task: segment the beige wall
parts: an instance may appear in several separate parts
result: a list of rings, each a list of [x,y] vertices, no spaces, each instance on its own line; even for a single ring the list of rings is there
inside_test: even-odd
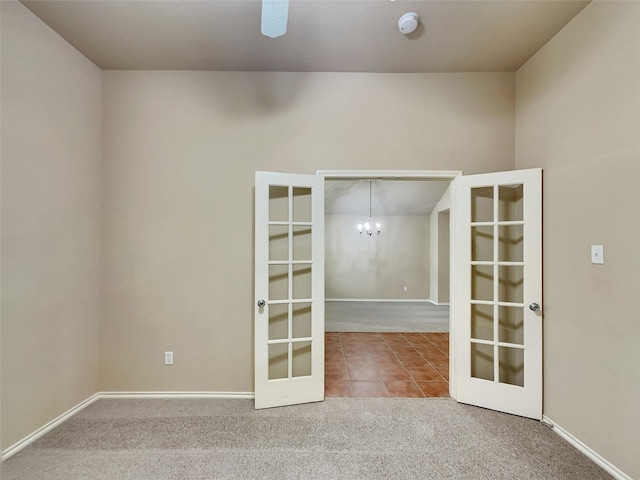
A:
[[[102,365],[100,385],[103,390],[162,390],[253,391],[253,191],[254,170],[314,173],[318,169],[457,169],[470,173],[512,169],[514,150],[514,73],[446,74],[391,74],[152,72],[104,72],[104,160]],[[175,366],[166,368],[162,363],[164,350],[175,351]]]
[[[544,167],[544,341],[545,415],[611,462],[632,478],[640,478],[640,458],[638,454],[640,431],[640,264],[640,92],[640,4],[633,2],[594,2],[589,5],[563,30],[517,72],[516,168]],[[590,264],[591,244],[604,244],[605,265]]]
[[[2,275],[1,316],[2,449],[6,448],[96,392],[98,388],[99,354],[99,275],[100,249],[101,71],[17,2],[2,1],[1,92],[1,156]]]
[[[450,211],[442,211],[437,213],[438,223],[438,298],[433,300],[439,303],[449,303],[450,289]]]
[[[443,215],[446,215],[446,219],[450,221],[449,213],[451,208],[451,194],[452,186],[450,185],[437,203],[430,215],[430,259],[435,259],[430,264],[430,299],[437,304],[444,304],[449,303],[450,287],[450,224],[444,224]]]
[[[363,216],[347,215],[325,215],[325,297],[331,299],[394,299],[407,300],[414,299],[429,300],[429,217],[413,215],[399,216],[375,216],[375,220],[382,224],[382,233],[371,237],[359,234],[356,226],[363,221]],[[405,284],[408,288],[407,292],[402,291]]]

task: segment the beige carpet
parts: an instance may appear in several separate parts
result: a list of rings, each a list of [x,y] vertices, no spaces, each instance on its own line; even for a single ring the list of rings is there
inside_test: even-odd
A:
[[[612,478],[540,422],[459,404],[450,399],[366,399],[332,398],[321,403],[257,411],[250,400],[178,399],[103,399],[99,400],[3,463],[1,468],[2,480],[105,479],[177,480],[200,479],[510,479],[579,480]]]

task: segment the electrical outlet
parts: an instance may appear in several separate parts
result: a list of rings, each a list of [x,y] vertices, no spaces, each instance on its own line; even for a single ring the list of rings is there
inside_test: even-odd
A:
[[[403,288],[403,291],[406,292],[408,291],[408,286],[405,285]]]
[[[171,351],[167,351],[164,353],[164,357],[165,365],[173,365],[174,361],[173,352]]]

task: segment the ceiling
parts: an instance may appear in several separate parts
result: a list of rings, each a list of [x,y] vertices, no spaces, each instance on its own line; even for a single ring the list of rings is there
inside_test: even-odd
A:
[[[442,196],[449,185],[451,180],[372,180],[371,191],[371,208],[373,217],[384,215],[429,215]],[[326,179],[325,184],[325,214],[332,215],[359,215],[364,221],[368,217],[369,209],[369,181],[360,179],[332,180]]]
[[[23,4],[100,68],[108,70],[292,71],[404,73],[515,71],[583,9],[590,1],[563,0],[290,0],[287,34],[274,40],[260,33],[262,0],[21,0]],[[374,215],[428,215],[449,185],[449,181],[374,180],[372,188],[372,210]],[[367,215],[369,207],[368,180],[326,180],[325,205],[327,214]],[[397,22],[401,15],[411,11],[419,13],[421,19],[418,29],[407,37],[399,32]]]
[[[381,72],[454,72],[515,71],[590,2],[586,1],[546,0],[525,1],[513,0],[484,1],[430,0],[290,0],[287,34],[273,40],[260,34],[261,0],[22,0],[22,3],[101,69],[150,70]],[[398,32],[397,21],[401,15],[411,11],[418,12],[422,21],[415,32],[407,36]]]

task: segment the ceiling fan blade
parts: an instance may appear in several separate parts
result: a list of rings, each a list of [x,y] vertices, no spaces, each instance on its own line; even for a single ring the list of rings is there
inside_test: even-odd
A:
[[[271,38],[276,38],[285,34],[287,29],[289,0],[262,0],[262,13],[261,30],[262,34]]]

